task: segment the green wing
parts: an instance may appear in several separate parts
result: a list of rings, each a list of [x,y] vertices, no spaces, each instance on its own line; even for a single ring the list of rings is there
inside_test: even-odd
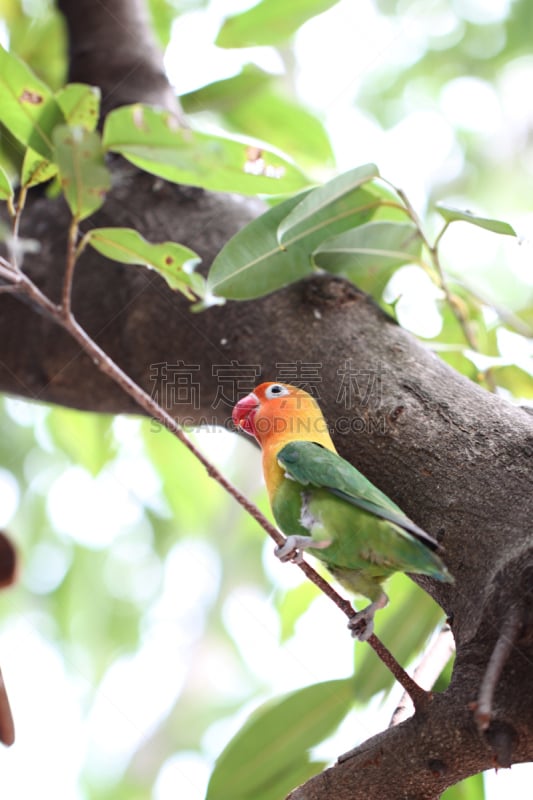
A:
[[[399,507],[367,479],[352,465],[337,454],[314,442],[308,441],[293,441],[283,447],[277,457],[279,463],[290,478],[302,484],[328,489],[333,494],[361,509],[369,512],[380,518],[392,522],[414,536],[433,551],[439,549],[438,543],[429,535],[408,518]]]

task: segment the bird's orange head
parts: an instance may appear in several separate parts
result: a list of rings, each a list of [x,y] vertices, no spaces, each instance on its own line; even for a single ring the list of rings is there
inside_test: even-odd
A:
[[[286,443],[296,440],[316,441],[331,450],[335,449],[330,437],[326,421],[315,399],[303,389],[287,384],[272,382],[266,382],[261,384],[251,393],[239,401],[234,407],[232,417],[235,425],[256,438],[263,448],[275,445],[278,450]]]

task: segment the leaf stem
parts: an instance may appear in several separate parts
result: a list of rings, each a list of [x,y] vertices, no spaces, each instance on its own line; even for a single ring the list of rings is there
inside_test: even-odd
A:
[[[439,244],[451,221],[446,221],[442,228],[437,235],[432,245],[424,231],[420,218],[403,190],[389,183],[402,200],[409,215],[419,232],[423,242],[430,255],[436,273],[438,286],[444,293],[446,301],[457,321],[470,348],[476,352],[480,350],[477,340],[469,321],[457,299],[449,287],[440,261]],[[485,375],[486,379],[490,383],[489,376]]]
[[[11,284],[19,283],[20,279],[18,272],[16,272],[11,264],[6,260],[0,256],[0,277],[3,278]]]
[[[65,273],[63,282],[61,306],[62,312],[66,319],[72,318],[71,309],[72,288],[74,272],[78,257],[77,253],[76,244],[78,236],[79,224],[78,218],[74,216],[71,220],[68,231],[67,245],[66,264]]]
[[[10,261],[9,267],[15,272],[18,272],[20,268],[18,261],[18,248],[20,221],[25,204],[27,195],[27,187],[21,186],[19,192],[16,204],[11,201],[8,205],[8,211],[12,220],[12,229],[11,238],[6,240],[6,245],[9,253]]]

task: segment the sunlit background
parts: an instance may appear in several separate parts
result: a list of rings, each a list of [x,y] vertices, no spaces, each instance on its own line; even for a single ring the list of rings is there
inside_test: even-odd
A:
[[[21,553],[19,585],[0,595],[0,661],[16,717],[17,745],[0,753],[2,793],[11,800],[27,798],[202,800],[215,758],[254,708],[266,699],[314,682],[350,676],[356,667],[361,701],[333,738],[319,748],[317,759],[328,761],[386,726],[400,694],[379,691],[387,682],[372,654],[348,638],[343,616],[311,586],[301,582],[299,569],[278,564],[264,535],[176,441],[148,420],[97,417],[5,398],[0,417],[0,526],[10,532]],[[526,323],[533,304],[531,183],[533,179],[532,110],[533,55],[529,43],[533,12],[527,0],[343,1],[301,26],[292,46],[225,49],[214,44],[224,17],[249,7],[251,2],[153,2],[151,6],[165,50],[169,77],[197,125],[255,136],[284,150],[319,180],[367,161],[376,162],[387,179],[404,189],[432,234],[437,224],[430,205],[438,199],[511,221],[522,236],[520,242],[459,223],[441,247],[447,269],[482,298],[496,299],[505,313]],[[60,81],[64,59],[56,16],[46,0],[0,0],[0,40],[34,64],[52,84]],[[406,267],[397,272],[386,291],[403,325],[445,350],[447,346],[440,293],[418,267]],[[404,655],[413,661],[443,620],[440,610],[406,578],[398,575],[391,584],[392,605],[377,623],[386,643],[400,656],[406,632],[399,630],[395,607],[419,634]],[[239,487],[266,510],[257,450],[235,436],[221,430],[194,434],[195,440]],[[531,341],[517,325],[496,330],[497,352],[490,356],[467,353],[473,368],[511,368],[507,393],[516,402],[530,403],[533,394]],[[528,797],[533,774],[527,765],[485,775],[485,798]],[[249,95],[230,80],[242,74],[258,89]],[[53,32],[60,44],[44,43],[43,30]],[[210,105],[208,85],[221,83]]]

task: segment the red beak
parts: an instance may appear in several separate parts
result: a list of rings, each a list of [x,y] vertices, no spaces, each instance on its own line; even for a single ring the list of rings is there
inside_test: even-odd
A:
[[[253,419],[259,406],[259,400],[255,394],[251,393],[238,401],[233,410],[232,417],[235,426],[242,429],[251,435],[255,435],[255,427],[253,423]]]

